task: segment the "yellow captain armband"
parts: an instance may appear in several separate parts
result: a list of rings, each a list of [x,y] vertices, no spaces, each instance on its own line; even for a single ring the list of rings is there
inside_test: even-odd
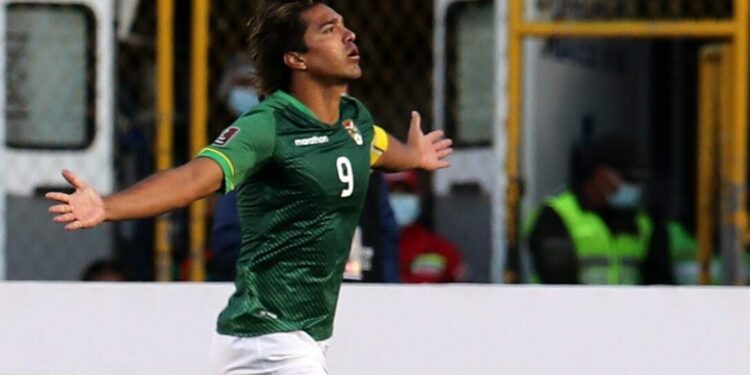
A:
[[[378,126],[374,124],[374,133],[373,140],[371,145],[370,158],[370,166],[374,165],[382,155],[384,153],[387,151],[389,144],[389,139],[388,134],[385,130]]]

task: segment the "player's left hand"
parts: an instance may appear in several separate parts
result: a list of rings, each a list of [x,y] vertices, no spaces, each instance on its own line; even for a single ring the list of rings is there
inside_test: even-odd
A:
[[[407,147],[416,152],[418,160],[417,168],[424,169],[430,171],[449,167],[450,163],[446,158],[453,152],[452,145],[452,140],[444,137],[444,132],[441,130],[436,130],[424,135],[421,126],[421,118],[419,112],[413,111],[412,113],[410,126],[407,143]]]

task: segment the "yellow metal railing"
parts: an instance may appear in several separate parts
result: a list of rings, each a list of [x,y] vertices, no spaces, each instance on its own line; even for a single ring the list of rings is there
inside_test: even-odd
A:
[[[157,113],[155,158],[157,171],[173,168],[174,108],[174,15],[175,7],[174,0],[158,0],[157,7]],[[193,0],[192,23],[191,99],[190,150],[193,156],[207,143],[208,98],[208,61],[210,0]],[[207,206],[204,199],[193,203],[190,207],[190,222],[189,279],[193,281],[205,281],[205,268],[204,251],[206,240],[206,216]],[[157,281],[172,281],[173,251],[169,236],[171,224],[168,214],[156,218],[154,243],[155,253],[155,272]]]
[[[155,154],[157,171],[166,170],[173,166],[174,93],[174,60],[173,56],[174,42],[174,0],[158,0],[157,7],[157,86],[156,105],[157,109],[156,124],[156,145]],[[170,220],[166,215],[162,215],[156,219],[155,228],[155,275],[157,281],[171,281],[172,249],[169,239],[170,227]]]
[[[524,0],[509,0],[509,112],[507,128],[508,140],[506,173],[510,182],[507,197],[509,249],[516,249],[518,236],[518,215],[520,203],[520,177],[519,147],[522,137],[522,117],[521,113],[523,88],[522,73],[523,60],[522,41],[530,37],[579,38],[634,38],[649,39],[668,38],[701,39],[723,38],[730,44],[733,51],[733,69],[734,79],[730,81],[732,92],[731,136],[726,137],[732,152],[726,166],[728,173],[722,175],[722,186],[729,187],[722,190],[722,201],[727,202],[724,207],[731,206],[735,208],[731,215],[721,217],[724,221],[723,247],[731,248],[735,255],[743,252],[747,228],[746,196],[748,93],[748,68],[749,50],[750,4],[745,0],[738,0],[733,3],[733,18],[721,21],[680,20],[638,21],[537,21],[524,20]],[[733,283],[744,283],[744,276],[738,266],[731,278]],[[506,280],[515,280],[515,274],[506,272]],[[713,240],[702,238],[699,230],[699,242]]]
[[[722,194],[722,201],[726,201],[731,215],[724,224],[731,228],[729,250],[733,253],[730,257],[724,250],[722,255],[734,260],[732,274],[725,275],[724,283],[744,284],[746,280],[744,260],[745,250],[744,246],[747,242],[746,234],[748,229],[747,208],[747,193],[748,109],[749,100],[748,83],[750,72],[748,68],[748,61],[750,57],[750,29],[750,3],[746,0],[735,0],[734,8],[735,30],[732,49],[734,60],[730,81],[733,85],[733,97],[731,102],[733,117],[727,122],[731,127],[727,134],[731,136],[732,149],[731,175],[725,179],[727,188]]]
[[[208,64],[210,0],[193,0],[192,62],[191,109],[191,142],[190,147],[191,155],[195,155],[207,144],[208,96]],[[191,281],[205,281],[205,267],[204,250],[206,242],[206,214],[207,206],[205,200],[200,200],[190,205],[190,270],[189,277]]]
[[[609,22],[603,21],[546,22],[526,23],[522,22],[516,31],[527,37],[556,37],[560,38],[567,37],[584,38],[588,37],[599,38],[689,38],[693,37],[702,38],[720,38],[731,37],[735,32],[735,24],[731,21],[613,21]]]
[[[721,124],[731,123],[731,109],[730,104],[732,95],[731,76],[731,47],[723,43],[706,46],[702,49],[699,58],[698,107],[697,160],[696,184],[697,188],[697,201],[696,212],[700,213],[696,218],[696,232],[698,240],[699,284],[710,285],[716,275],[711,274],[712,259],[715,252],[716,220],[715,216],[719,211],[716,202],[718,194],[720,169],[728,155],[720,145],[722,130]]]
[[[508,78],[510,90],[509,97],[507,139],[507,165],[506,174],[508,179],[507,202],[507,239],[509,248],[515,251],[519,248],[520,230],[520,201],[522,193],[519,155],[520,157],[522,109],[522,103],[523,88],[522,84],[523,68],[522,34],[518,28],[510,27],[511,37],[509,43],[509,74]],[[510,25],[518,25],[523,23],[522,6],[521,1],[511,1],[511,20]],[[506,268],[504,279],[505,283],[514,283],[519,281],[519,276],[515,265]],[[520,256],[506,258],[518,260]]]

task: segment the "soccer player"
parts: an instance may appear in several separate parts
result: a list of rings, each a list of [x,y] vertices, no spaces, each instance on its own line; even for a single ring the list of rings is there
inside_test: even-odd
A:
[[[371,167],[397,171],[416,168],[434,170],[450,166],[445,158],[452,152],[451,143],[440,131],[422,134],[419,114],[413,111],[407,143],[401,143],[373,124],[371,116],[362,103],[347,95],[348,84],[361,76],[355,34],[345,26],[343,18],[331,8],[315,0],[265,2],[251,19],[251,61],[255,69],[255,86],[263,101],[238,119],[193,160],[180,167],[154,175],[125,190],[103,198],[85,182],[66,169],[62,176],[76,189],[72,194],[53,192],[46,197],[57,202],[48,210],[69,230],[88,229],[106,221],[151,217],[185,205],[221,189],[236,192],[243,235],[241,253],[237,265],[236,290],[218,320],[212,355],[216,374],[326,374],[324,354],[332,329],[338,295],[351,240],[360,215]]]

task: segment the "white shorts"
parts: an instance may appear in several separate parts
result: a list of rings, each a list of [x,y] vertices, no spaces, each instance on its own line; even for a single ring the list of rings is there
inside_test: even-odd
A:
[[[285,333],[280,333],[251,337],[237,337],[223,335],[216,333],[213,340],[211,353],[212,367],[212,375],[327,375],[325,353],[328,347],[328,341],[317,342],[305,332],[300,331]]]

